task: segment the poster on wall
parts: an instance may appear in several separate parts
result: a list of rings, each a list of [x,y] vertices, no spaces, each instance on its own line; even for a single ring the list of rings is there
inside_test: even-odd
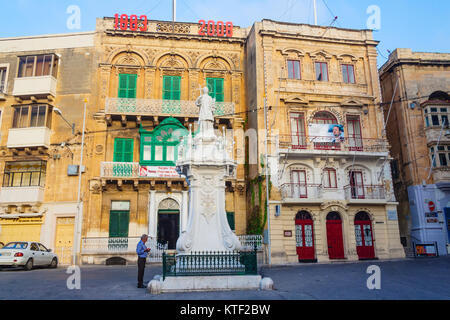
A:
[[[344,129],[343,125],[335,124],[309,124],[309,136],[313,142],[325,142],[338,143],[344,141]]]
[[[177,172],[174,166],[140,166],[140,177],[162,178],[179,178],[181,177]]]

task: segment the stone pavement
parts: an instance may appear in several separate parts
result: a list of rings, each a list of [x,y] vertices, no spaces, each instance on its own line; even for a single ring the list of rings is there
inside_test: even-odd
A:
[[[267,267],[261,268],[261,274],[273,278],[276,290],[270,291],[199,292],[164,294],[155,296],[150,294],[144,289],[136,289],[137,266],[81,266],[81,290],[68,290],[66,283],[69,276],[63,267],[56,269],[36,269],[29,271],[3,269],[0,273],[0,299],[80,299],[87,300],[100,299],[205,300],[219,299],[224,300],[324,299],[450,299],[450,256],[446,257],[389,261],[352,262],[324,264],[301,264]],[[381,290],[369,290],[366,285],[369,275],[366,271],[369,265],[378,265],[381,270]],[[157,274],[161,274],[161,265],[148,265],[146,269],[145,280],[149,281]]]

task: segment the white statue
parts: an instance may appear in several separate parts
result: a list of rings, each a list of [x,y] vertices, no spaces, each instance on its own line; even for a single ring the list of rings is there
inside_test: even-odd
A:
[[[214,133],[214,122],[213,107],[216,100],[212,98],[208,95],[209,90],[206,86],[202,90],[202,94],[198,97],[194,104],[200,108],[199,117],[199,126],[201,135],[205,135],[209,136]]]

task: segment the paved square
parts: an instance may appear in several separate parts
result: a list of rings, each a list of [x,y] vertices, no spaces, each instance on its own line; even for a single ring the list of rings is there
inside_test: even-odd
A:
[[[137,266],[82,266],[81,271],[81,290],[68,290],[66,284],[67,280],[70,275],[66,274],[66,268],[50,269],[35,269],[29,272],[18,270],[0,270],[0,299],[130,299],[195,300],[218,299],[234,300],[285,299],[445,299],[450,300],[450,257],[423,259],[409,259],[394,261],[379,261],[348,263],[290,265],[289,266],[265,267],[261,269],[262,275],[273,278],[276,290],[269,291],[200,292],[152,295],[145,290],[136,288]],[[368,290],[366,284],[369,275],[366,271],[369,265],[378,265],[381,270],[381,290]],[[145,280],[149,281],[157,274],[161,274],[161,266],[148,265],[146,269]]]

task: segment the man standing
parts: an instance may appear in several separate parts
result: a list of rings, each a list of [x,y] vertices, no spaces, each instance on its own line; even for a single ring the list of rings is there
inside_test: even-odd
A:
[[[146,288],[143,284],[143,280],[146,261],[147,256],[150,251],[150,248],[147,248],[145,245],[149,237],[145,234],[141,236],[141,241],[137,244],[137,248],[136,250],[138,257],[138,283],[137,287],[140,288]]]

